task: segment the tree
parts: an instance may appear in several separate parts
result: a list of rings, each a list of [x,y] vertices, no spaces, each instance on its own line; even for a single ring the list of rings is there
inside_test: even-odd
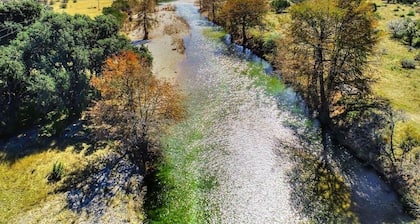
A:
[[[220,11],[220,6],[222,1],[220,0],[201,0],[200,3],[202,2],[203,8],[207,10],[209,12],[209,16],[212,22],[217,22],[217,16],[219,9]]]
[[[30,0],[25,0],[23,1],[11,1],[4,4],[0,4],[0,45],[3,45],[9,43],[9,41],[15,38],[18,32],[22,30],[24,27],[28,26],[36,21],[40,17],[43,10],[43,6],[42,5]]]
[[[30,21],[23,29],[16,33],[16,37],[1,47],[0,58],[0,102],[2,106],[0,110],[0,136],[5,136],[13,134],[23,128],[36,124],[40,124],[42,128],[41,133],[48,135],[53,134],[65,127],[66,123],[71,119],[77,118],[86,107],[91,99],[92,95],[92,90],[89,84],[89,80],[91,76],[102,72],[103,61],[110,55],[116,54],[123,49],[135,49],[126,38],[118,34],[119,26],[113,18],[106,16],[100,16],[93,20],[86,16],[80,15],[71,16],[64,14],[57,14],[43,9],[40,17]],[[25,4],[17,4],[13,1],[4,4],[2,9],[12,8],[18,16],[8,15],[16,19],[10,19],[19,21],[20,13],[29,10]],[[14,8],[10,6],[7,4],[13,4]]]
[[[391,34],[393,38],[401,39],[405,39],[407,43],[409,46],[413,46],[413,43],[414,39],[420,35],[419,29],[418,27],[420,23],[419,21],[413,21],[412,19],[408,18],[407,19],[403,19],[393,20],[388,23],[388,27]]]
[[[96,134],[99,139],[112,139],[122,142],[122,153],[127,153],[145,168],[145,163],[148,159],[147,158],[149,143],[154,142],[156,137],[169,122],[176,121],[182,118],[184,114],[184,110],[182,104],[182,96],[173,85],[168,82],[157,80],[151,73],[151,66],[146,59],[138,57],[139,55],[131,51],[126,51],[110,57],[106,60],[103,75],[92,78],[91,83],[94,87],[98,89],[102,98],[95,106],[92,111],[93,122],[96,127]]]
[[[227,29],[233,36],[239,36],[243,39],[241,43],[244,47],[247,43],[247,30],[252,27],[259,25],[261,25],[263,17],[267,11],[267,6],[265,1],[259,0],[228,0],[225,4],[222,9],[222,16]]]
[[[153,16],[154,10],[155,10],[156,2],[155,0],[141,0],[138,4],[136,8],[136,10],[138,10],[137,18],[138,24],[139,25],[143,28],[144,34],[143,40],[147,40],[149,37],[149,31],[156,25],[157,21]]]
[[[275,11],[276,13],[280,13],[285,9],[288,7],[290,7],[290,4],[288,0],[274,0],[272,1],[271,2],[271,6]]]
[[[286,62],[282,62],[285,78],[295,83],[303,92],[312,110],[316,111],[321,122],[327,126],[331,123],[330,106],[337,101],[337,97],[346,96],[361,97],[370,91],[369,84],[370,78],[364,75],[363,70],[367,62],[367,58],[376,42],[375,25],[372,6],[363,0],[352,1],[348,0],[313,0],[295,4],[290,10],[292,20],[289,29],[289,44],[283,53],[288,55]]]

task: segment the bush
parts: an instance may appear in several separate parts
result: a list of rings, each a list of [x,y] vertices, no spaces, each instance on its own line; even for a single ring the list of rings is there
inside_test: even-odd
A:
[[[56,182],[62,179],[62,177],[64,173],[64,167],[63,163],[59,162],[54,162],[52,170],[48,177],[48,181],[51,182]]]
[[[285,9],[290,6],[290,3],[286,0],[273,0],[271,3],[272,8],[274,9],[276,13],[280,13]]]
[[[415,16],[415,12],[414,11],[410,11],[407,15],[408,16]]]
[[[403,59],[401,62],[401,63],[402,68],[409,69],[415,69],[416,65],[416,62],[414,60],[410,59]]]
[[[405,33],[406,25],[404,20],[402,19],[396,19],[398,20],[393,20],[389,22],[387,24],[393,38],[398,38],[398,39],[403,37]]]
[[[127,17],[125,13],[121,12],[119,9],[112,7],[105,7],[102,9],[102,13],[105,15],[109,15],[113,16],[117,20],[119,25],[122,26],[126,18]]]
[[[67,3],[61,3],[60,6],[61,9],[63,9],[67,8]]]
[[[420,53],[418,53],[414,58],[415,61],[420,61]]]

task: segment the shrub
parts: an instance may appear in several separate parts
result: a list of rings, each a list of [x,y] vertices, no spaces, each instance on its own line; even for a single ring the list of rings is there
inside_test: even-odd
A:
[[[286,0],[273,0],[271,3],[272,8],[274,9],[276,13],[280,13],[285,9],[290,6],[290,3]]]
[[[415,12],[414,11],[410,11],[407,15],[408,16],[415,16]]]
[[[60,181],[64,173],[64,167],[63,163],[59,162],[55,162],[53,165],[52,170],[48,177],[48,181],[51,182],[55,182]]]
[[[396,19],[398,20],[393,20],[391,21],[387,24],[393,38],[401,38],[404,36],[406,27],[405,21],[402,19]]]
[[[61,9],[63,9],[67,8],[67,3],[61,3],[60,6]]]
[[[416,62],[414,60],[410,59],[403,59],[402,61],[401,59],[401,64],[402,68],[409,69],[415,69],[416,65]]]
[[[418,53],[414,58],[415,61],[420,61],[420,53]]]
[[[111,15],[117,19],[119,25],[121,26],[124,22],[127,16],[126,14],[122,12],[118,9],[114,7],[105,7],[102,9],[102,13],[105,15]]]

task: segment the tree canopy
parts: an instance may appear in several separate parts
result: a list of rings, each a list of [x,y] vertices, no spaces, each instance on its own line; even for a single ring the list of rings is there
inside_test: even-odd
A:
[[[367,62],[367,58],[376,42],[375,25],[372,6],[363,0],[354,1],[346,0],[314,0],[312,1],[304,1],[291,6],[290,12],[292,20],[289,31],[289,42],[284,53],[289,56],[283,64],[286,79],[294,79],[296,86],[304,92],[309,104],[313,110],[317,111],[321,122],[326,123],[330,121],[331,105],[338,102],[337,97],[360,97],[369,91],[369,78],[363,72]]]
[[[222,16],[224,20],[225,25],[227,29],[232,35],[236,35],[242,37],[242,45],[245,46],[247,41],[247,29],[254,27],[261,24],[263,17],[268,9],[266,2],[261,0],[229,0],[222,6]]]
[[[113,18],[105,16],[100,16],[93,20],[86,16],[80,15],[71,16],[66,14],[57,14],[43,8],[38,18],[22,27],[14,39],[9,39],[10,43],[0,47],[0,89],[1,94],[0,103],[2,107],[0,111],[1,122],[0,127],[0,136],[9,135],[25,127],[37,124],[43,124],[45,133],[50,134],[67,120],[79,116],[81,112],[87,105],[92,96],[89,84],[90,77],[101,73],[104,60],[111,55],[115,54],[124,49],[134,49],[125,37],[118,35],[119,27]],[[8,4],[15,6],[15,11],[25,11],[28,3],[19,5],[13,1],[4,4],[3,9],[12,8]],[[16,16],[9,20],[19,22],[22,18]],[[35,9],[42,8],[34,3],[29,4]]]
[[[156,138],[163,129],[164,126],[170,122],[180,120],[184,115],[184,109],[181,95],[174,85],[168,82],[158,80],[152,75],[150,65],[144,58],[140,58],[139,55],[131,51],[125,51],[117,55],[111,56],[106,60],[103,75],[92,78],[91,83],[94,87],[98,89],[102,98],[95,104],[90,113],[97,138],[101,140],[108,139],[119,141],[122,145],[121,149],[123,154],[127,153],[145,169],[144,162],[148,161],[147,156],[149,143],[156,142]]]

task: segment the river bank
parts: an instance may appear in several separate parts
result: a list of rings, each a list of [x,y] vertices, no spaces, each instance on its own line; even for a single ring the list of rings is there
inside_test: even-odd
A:
[[[395,150],[397,154],[402,154],[403,149],[397,149],[401,145],[405,145],[404,134],[406,139],[412,138],[415,139],[419,135],[415,133],[417,127],[411,128],[409,132],[403,133],[402,129],[404,121],[394,121],[398,118],[388,116],[396,108],[391,108],[387,101],[378,97],[374,91],[369,97],[375,103],[368,103],[365,105],[357,99],[347,102],[347,105],[335,105],[331,106],[330,114],[332,121],[323,126],[331,135],[337,143],[346,147],[355,156],[365,164],[374,168],[378,174],[384,178],[400,196],[408,211],[415,216],[419,216],[419,202],[417,186],[420,177],[416,174],[417,170],[415,159],[419,148],[418,145],[407,155],[399,155],[402,159],[411,157],[413,159],[407,159],[404,165],[396,165],[390,155]],[[276,45],[281,43],[271,37],[278,37],[280,33],[284,33],[280,24],[274,29],[271,23],[275,24],[274,17],[280,21],[287,23],[287,16],[270,14],[265,18],[271,21],[266,24],[269,28],[259,30],[258,28],[249,31],[248,41],[245,47],[261,57],[267,59],[271,64],[275,64],[279,62],[276,58],[281,56],[275,54],[276,50]],[[395,125],[395,133],[391,137],[386,133],[391,125]],[[293,77],[288,80],[290,85],[295,85]],[[241,38],[238,38],[232,42],[241,43]],[[369,67],[365,72],[372,72],[372,68]],[[389,143],[389,138],[394,138],[394,142]],[[392,166],[399,166],[394,171]],[[380,57],[374,53],[373,58]],[[276,73],[282,74],[278,69]],[[353,118],[351,114],[357,114]],[[386,30],[386,27],[379,27]],[[385,91],[394,92],[387,89]],[[345,92],[344,94],[352,95]],[[357,105],[352,108],[352,105]]]
[[[305,212],[306,206],[319,209],[316,203],[311,205],[303,205],[302,198],[296,197],[292,202],[290,196],[301,189],[290,189],[288,172],[295,166],[287,158],[284,145],[310,150],[319,147],[319,143],[315,136],[304,136],[312,139],[309,145],[303,146],[295,134],[302,131],[310,121],[300,115],[289,114],[295,110],[287,104],[279,107],[277,102],[252,84],[256,79],[242,75],[253,71],[247,61],[230,52],[224,45],[203,37],[203,30],[212,29],[212,24],[197,15],[197,9],[189,5],[176,3],[181,8],[183,17],[189,22],[192,32],[185,40],[186,50],[186,58],[180,65],[181,71],[178,77],[189,96],[188,110],[191,117],[173,129],[170,136],[165,140],[164,159],[165,163],[158,174],[159,182],[167,184],[158,199],[162,204],[152,212],[152,218],[162,221],[173,222],[178,221],[200,223],[202,217],[211,217],[211,221],[219,223],[245,222],[251,223],[263,220],[270,222],[294,223],[304,218],[300,216],[309,214],[296,214],[294,203],[299,203],[305,208],[297,208]],[[382,180],[373,174],[350,169],[344,185],[353,187],[352,194],[359,194],[359,200],[352,203],[353,210],[360,208],[359,215],[363,224],[373,220],[391,221],[400,219],[401,210],[394,207],[399,206],[392,194],[385,189]],[[370,188],[368,182],[380,181],[379,188]],[[339,198],[349,194],[348,190],[343,191],[343,196],[333,189],[332,193],[339,194]],[[332,218],[337,218],[333,212],[326,210]],[[367,178],[360,178],[363,174],[372,175]],[[349,206],[344,206],[346,217]],[[364,204],[372,205],[367,207],[359,207]],[[310,218],[317,218],[318,213]],[[290,218],[283,220],[281,216]],[[371,213],[375,216],[365,215]]]
[[[189,28],[187,23],[180,17],[176,14],[174,5],[170,3],[166,3],[161,5],[156,8],[155,17],[157,20],[156,26],[151,31],[149,35],[150,40],[145,45],[150,51],[153,57],[153,66],[152,71],[155,76],[161,79],[175,80],[180,70],[178,64],[185,59],[185,48],[183,38],[189,34]],[[143,37],[143,31],[140,29],[136,29],[129,33],[129,37],[132,41],[139,40]]]

